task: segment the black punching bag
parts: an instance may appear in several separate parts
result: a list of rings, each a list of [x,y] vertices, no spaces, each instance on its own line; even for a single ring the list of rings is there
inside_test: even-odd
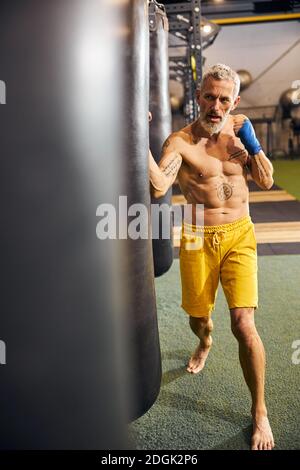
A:
[[[152,120],[150,124],[150,146],[154,159],[158,163],[160,159],[163,144],[171,132],[172,120],[169,93],[169,75],[168,52],[168,21],[164,10],[162,6],[153,1],[149,6],[150,38],[150,110],[152,113]],[[159,207],[162,211],[165,204],[171,209],[172,189],[171,187],[165,195],[158,199],[152,198],[152,205],[156,204],[156,210],[152,212],[153,233],[159,233],[159,237],[152,240],[153,248],[154,266],[155,276],[159,276],[168,271],[172,264],[173,260],[172,225],[171,210],[169,216],[167,206],[164,212],[159,212],[159,220],[157,216]],[[169,233],[171,237],[162,236]]]
[[[130,377],[132,394],[134,399],[130,418],[135,419],[147,411],[154,402],[159,392],[161,379],[161,362],[157,322],[151,237],[151,228],[149,220],[150,206],[148,163],[148,148],[149,136],[148,127],[149,85],[149,34],[147,1],[141,0],[131,0],[128,19],[127,52],[126,65],[123,75],[126,86],[126,107],[122,110],[124,121],[124,145],[127,168],[125,175],[125,192],[129,209],[128,224],[134,224],[136,210],[141,222],[140,230],[142,238],[134,239],[132,235],[125,241],[128,252],[124,271],[131,309],[130,322],[130,343],[132,347],[132,368]],[[141,204],[142,208],[140,214],[138,208],[132,204]]]
[[[123,132],[124,122],[120,119],[123,79],[119,74],[121,60],[125,58],[123,32],[126,27],[124,5],[120,2],[104,2],[97,0],[8,0],[0,4],[0,81],[6,85],[6,104],[0,104],[1,188],[1,295],[0,340],[2,355],[0,362],[0,449],[120,449],[126,446],[126,424],[123,392],[127,387],[123,377],[128,375],[127,355],[123,345],[128,308],[127,292],[119,267],[120,258],[128,254],[117,240],[101,240],[96,236],[97,208],[104,203],[116,206],[126,163],[122,160],[123,145],[117,137]],[[154,311],[151,272],[143,292],[149,305],[141,301],[141,291],[133,308],[150,309],[154,318]],[[141,275],[150,268],[141,265],[138,257],[133,257]],[[153,374],[149,360],[141,372],[147,377]],[[140,164],[145,173],[146,157],[139,154]],[[155,342],[154,362],[158,360],[158,346]],[[148,187],[144,180],[140,182],[140,192]],[[146,114],[146,103],[141,110]]]

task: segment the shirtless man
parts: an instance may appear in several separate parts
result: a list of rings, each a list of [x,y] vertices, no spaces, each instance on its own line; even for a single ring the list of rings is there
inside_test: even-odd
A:
[[[232,331],[239,344],[239,357],[245,380],[250,391],[252,400],[253,433],[251,443],[251,450],[271,450],[275,444],[268,419],[264,395],[265,373],[265,351],[255,326],[254,311],[257,306],[257,257],[254,227],[249,214],[249,193],[247,179],[248,170],[258,186],[266,190],[273,186],[273,168],[256,138],[252,125],[246,116],[240,115],[234,116],[229,113],[236,108],[240,100],[238,75],[227,66],[218,63],[207,71],[197,92],[197,100],[200,106],[200,117],[191,124],[170,135],[163,147],[161,159],[158,166],[149,151],[150,190],[155,198],[165,194],[177,177],[183,194],[192,207],[193,216],[191,225],[184,222],[180,250],[180,265],[182,289],[182,306],[189,316],[190,327],[200,341],[188,364],[187,371],[194,374],[202,370],[212,344],[211,334],[213,327],[211,316],[220,279],[226,297],[231,317]],[[197,204],[204,204],[204,227],[195,226]],[[188,250],[187,244],[191,241],[203,241],[198,250]]]

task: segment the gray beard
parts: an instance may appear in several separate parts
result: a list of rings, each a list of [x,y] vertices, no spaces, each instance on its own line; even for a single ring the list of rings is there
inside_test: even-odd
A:
[[[226,112],[226,113],[222,119],[219,123],[211,123],[206,121],[205,118],[204,114],[200,111],[200,123],[204,130],[210,134],[211,135],[215,134],[220,132],[224,126],[228,116],[230,112],[230,110]]]

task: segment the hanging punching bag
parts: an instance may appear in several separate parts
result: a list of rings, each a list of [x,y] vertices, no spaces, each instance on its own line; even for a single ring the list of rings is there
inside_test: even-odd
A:
[[[0,81],[6,85],[5,104],[0,104],[1,188],[1,291],[0,341],[5,354],[0,361],[0,449],[118,449],[126,447],[126,418],[127,398],[123,396],[129,367],[123,341],[126,331],[128,306],[127,293],[119,267],[119,258],[128,255],[118,240],[101,240],[96,235],[96,210],[102,202],[117,207],[125,164],[122,160],[122,142],[115,136],[122,135],[124,123],[118,114],[123,98],[122,79],[119,75],[120,63],[125,58],[123,37],[118,33],[128,26],[122,3],[93,0],[23,1],[11,0],[0,4]],[[147,377],[150,370],[149,363],[143,371]],[[140,258],[134,258],[138,267]]]
[[[152,120],[150,126],[150,148],[156,162],[158,163],[160,159],[163,144],[171,132],[172,128],[171,108],[169,94],[169,75],[168,52],[168,20],[162,5],[157,5],[156,1],[151,1],[149,7],[150,37],[150,110],[152,114]],[[159,228],[159,237],[152,241],[153,248],[154,266],[155,276],[159,276],[165,273],[171,267],[173,260],[172,223],[171,211],[169,216],[163,215],[163,211],[159,213],[159,220],[155,217],[153,211],[153,224],[158,224]],[[155,209],[162,208],[162,205],[168,205],[171,209],[172,189],[171,187],[165,195],[158,199],[152,198],[152,205],[160,206]],[[163,237],[163,233],[170,233],[170,238]],[[156,215],[159,211],[155,211]]]
[[[126,107],[122,110],[124,122],[124,145],[127,168],[125,175],[125,192],[129,209],[128,230],[132,234],[125,243],[128,251],[125,276],[129,300],[131,306],[130,327],[131,334],[130,339],[132,357],[130,381],[134,400],[131,412],[131,418],[135,419],[147,411],[153,404],[158,394],[161,380],[161,362],[157,321],[154,282],[153,262],[151,238],[149,181],[148,166],[148,148],[149,138],[148,127],[149,85],[149,35],[147,2],[143,0],[131,0],[128,19],[127,51],[126,66],[123,74],[126,85]],[[137,214],[141,224],[141,237],[135,239],[131,231],[136,219]]]

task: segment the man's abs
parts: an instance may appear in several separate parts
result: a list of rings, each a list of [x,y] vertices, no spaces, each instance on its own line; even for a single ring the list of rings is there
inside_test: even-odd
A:
[[[233,222],[244,216],[249,215],[249,194],[246,177],[246,174],[227,175],[221,174],[207,177],[189,170],[186,174],[183,169],[178,176],[179,183],[183,194],[192,208],[192,223],[197,224],[203,214],[203,205],[204,207],[204,225],[219,225]],[[200,218],[197,218],[197,214],[200,214]]]

